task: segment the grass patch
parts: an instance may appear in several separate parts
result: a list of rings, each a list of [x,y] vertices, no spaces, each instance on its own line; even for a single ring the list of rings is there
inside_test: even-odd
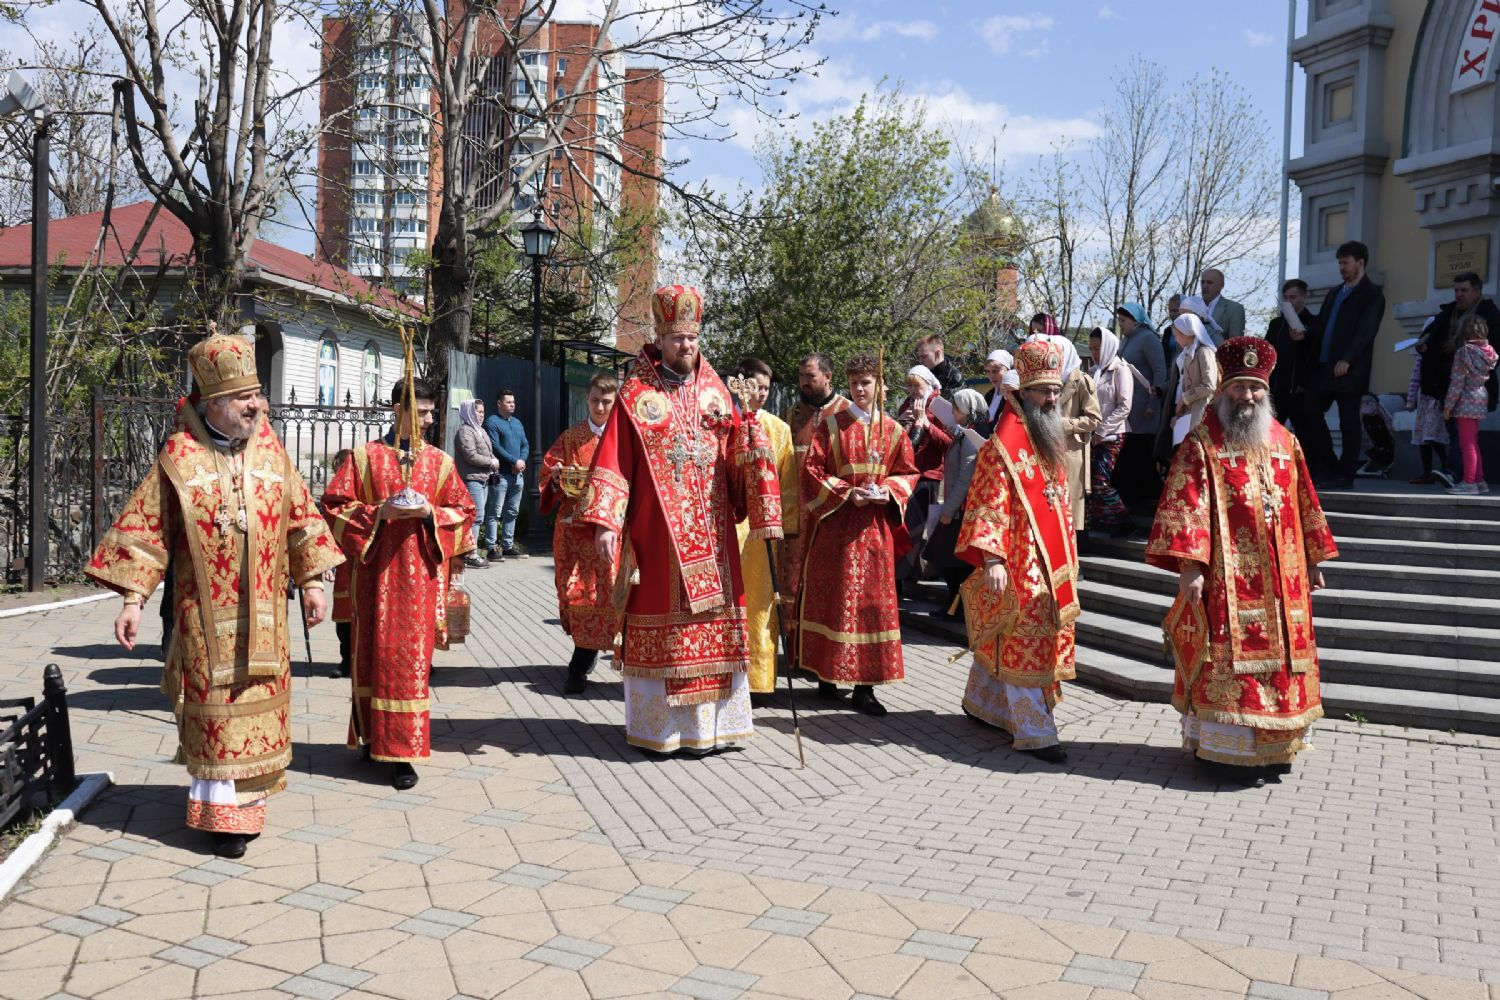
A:
[[[28,819],[18,820],[0,832],[0,862],[5,861],[13,851],[21,845],[27,837],[41,829],[44,818],[44,814],[39,813]]]

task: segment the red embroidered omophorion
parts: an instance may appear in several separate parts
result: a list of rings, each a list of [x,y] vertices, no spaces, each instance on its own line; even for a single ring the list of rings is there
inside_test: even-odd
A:
[[[592,464],[599,440],[586,420],[564,431],[543,458],[541,500],[543,515],[557,511],[553,534],[553,552],[560,622],[577,647],[594,650],[610,650],[619,631],[620,617],[613,606],[612,593],[615,569],[600,558],[595,545],[595,524],[578,523],[579,499],[554,482],[553,472],[561,468],[588,469]]]
[[[410,470],[409,485],[427,498],[434,512],[430,518],[380,521],[377,514],[386,500],[409,484],[400,452],[381,440],[358,446],[329,485],[323,501],[336,538],[353,565],[350,589],[353,599],[351,666],[353,694],[349,747],[367,743],[374,761],[413,762],[430,756],[429,681],[436,636],[443,629],[451,561],[474,548],[471,528],[476,509],[448,454],[428,444],[419,448]]]
[[[1209,632],[1207,661],[1177,671],[1172,704],[1196,725],[1185,728],[1189,746],[1205,759],[1245,766],[1289,763],[1300,749],[1306,728],[1323,715],[1311,603],[1310,568],[1339,554],[1310,480],[1300,444],[1281,424],[1271,423],[1269,447],[1238,449],[1227,447],[1218,414],[1210,407],[1203,421],[1176,451],[1145,553],[1147,563],[1178,573],[1186,560],[1205,564],[1204,598]]]
[[[798,618],[798,662],[825,682],[858,685],[887,684],[905,678],[895,578],[894,532],[900,525],[918,476],[909,439],[898,423],[881,413],[873,426],[848,407],[825,414],[816,424],[801,472],[801,493],[806,541]],[[886,503],[858,505],[852,499],[855,489],[881,485],[890,493]]]

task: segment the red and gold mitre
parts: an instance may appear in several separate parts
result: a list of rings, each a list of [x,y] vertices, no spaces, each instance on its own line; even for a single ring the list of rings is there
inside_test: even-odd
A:
[[[1252,380],[1268,386],[1270,374],[1276,362],[1276,351],[1268,341],[1258,337],[1242,336],[1225,341],[1217,350],[1216,358],[1220,372],[1220,385],[1238,379]]]
[[[1021,389],[1045,385],[1062,386],[1063,353],[1055,344],[1044,340],[1028,340],[1019,346],[1014,353],[1014,368],[1019,378]]]
[[[215,334],[208,337],[193,346],[189,352],[189,361],[199,398],[208,399],[258,388],[261,384],[256,367],[254,343],[248,338],[236,335]]]
[[[701,294],[694,286],[670,285],[657,289],[653,295],[652,306],[656,333],[661,334],[681,332],[697,332],[701,326],[703,303]]]

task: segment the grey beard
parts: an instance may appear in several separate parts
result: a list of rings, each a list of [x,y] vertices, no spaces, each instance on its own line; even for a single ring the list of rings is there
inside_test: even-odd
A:
[[[1022,402],[1023,415],[1031,441],[1046,462],[1055,467],[1063,467],[1066,457],[1066,440],[1061,415],[1055,405],[1049,411],[1023,397]]]
[[[1231,449],[1238,450],[1269,447],[1271,426],[1274,421],[1274,408],[1268,393],[1263,400],[1248,410],[1241,410],[1228,396],[1221,396],[1216,403],[1217,414],[1224,431],[1225,442]]]

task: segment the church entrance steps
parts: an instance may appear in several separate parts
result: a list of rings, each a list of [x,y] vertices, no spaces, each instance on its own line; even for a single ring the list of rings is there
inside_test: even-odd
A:
[[[1451,603],[1461,597],[1500,601],[1500,570],[1468,568],[1436,567],[1406,560],[1371,559],[1367,561],[1354,561],[1341,556],[1323,565],[1323,575],[1328,582],[1329,591],[1363,591],[1381,595],[1393,592],[1445,599]],[[1137,548],[1136,556],[1088,554],[1082,557],[1083,579],[1128,586],[1138,586],[1162,594],[1177,594],[1179,577],[1144,564]],[[1499,557],[1490,566],[1500,567]]]
[[[1332,491],[1321,496],[1342,555],[1323,567],[1330,587],[1313,598],[1327,714],[1429,729],[1500,734],[1500,497],[1459,498],[1411,492],[1417,488],[1391,483],[1361,484],[1359,492]],[[1081,560],[1083,612],[1077,624],[1079,680],[1147,701],[1168,701],[1172,682],[1171,660],[1164,648],[1160,623],[1176,592],[1176,576],[1143,564],[1144,541],[1093,539]],[[914,589],[917,600],[903,604],[903,623],[961,645],[966,642],[963,624],[932,617],[928,610],[937,608],[944,588],[930,583]]]

